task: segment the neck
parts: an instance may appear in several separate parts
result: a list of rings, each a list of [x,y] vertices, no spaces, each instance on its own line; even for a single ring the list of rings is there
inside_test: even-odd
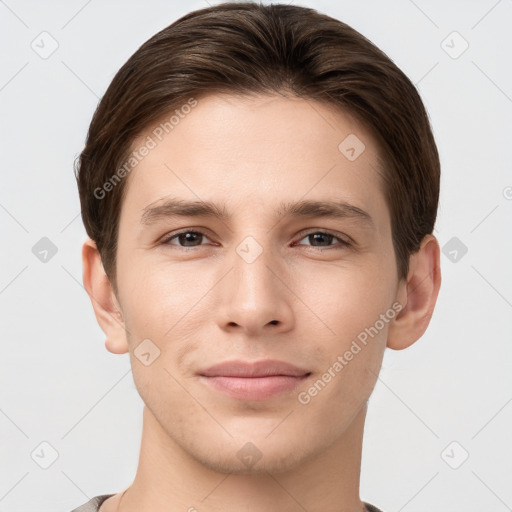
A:
[[[359,486],[362,439],[366,408],[366,403],[359,411],[346,431],[326,450],[306,460],[297,461],[296,466],[277,475],[267,472],[256,474],[237,474],[219,472],[207,467],[184,451],[181,446],[168,436],[150,410],[145,405],[143,416],[143,429],[138,468],[134,481],[124,494],[118,512],[133,512],[144,510],[155,512],[167,512],[178,510],[193,512],[244,512],[265,511],[296,512],[300,510],[330,512],[361,512],[365,509],[359,498]]]

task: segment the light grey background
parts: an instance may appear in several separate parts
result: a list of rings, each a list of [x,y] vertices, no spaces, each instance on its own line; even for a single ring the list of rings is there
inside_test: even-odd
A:
[[[128,356],[109,354],[82,284],[81,247],[86,235],[79,214],[79,201],[71,164],[82,148],[94,107],[120,66],[144,41],[182,15],[214,1],[34,1],[0,0],[1,67],[0,72],[1,165],[0,214],[2,240],[0,286],[1,327],[0,390],[0,512],[67,512],[98,494],[119,492],[133,480],[138,459],[143,407],[132,380]],[[430,115],[442,162],[442,191],[436,234],[442,247],[442,286],[438,304],[426,335],[408,350],[386,353],[383,370],[371,400],[365,435],[360,496],[388,511],[512,511],[512,267],[512,128],[512,0],[450,1],[403,0],[383,1],[299,1],[348,23],[381,47],[417,85]],[[40,253],[36,244],[45,236],[57,247],[56,255]],[[40,55],[57,43],[58,47],[52,55]],[[51,463],[54,449],[59,457],[46,469],[40,467]]]

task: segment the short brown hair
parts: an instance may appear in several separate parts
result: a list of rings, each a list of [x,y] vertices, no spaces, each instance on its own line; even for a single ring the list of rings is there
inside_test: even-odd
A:
[[[229,2],[189,13],[152,37],[139,48],[118,71],[96,109],[89,128],[85,147],[74,164],[86,233],[96,242],[106,272],[116,291],[116,252],[119,220],[126,180],[122,180],[103,197],[98,198],[98,192],[129,155],[133,141],[153,122],[191,99],[214,93],[251,94],[289,91],[297,97],[316,100],[341,108],[353,115],[377,138],[384,169],[384,192],[391,216],[393,241],[399,278],[407,277],[410,255],[418,250],[423,237],[433,231],[439,199],[440,165],[438,153],[426,111],[417,90],[404,73],[375,45],[347,24],[309,8],[280,4],[267,5]]]

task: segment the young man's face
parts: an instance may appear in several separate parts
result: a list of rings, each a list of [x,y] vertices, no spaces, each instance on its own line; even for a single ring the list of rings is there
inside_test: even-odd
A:
[[[277,96],[234,97],[214,96],[203,98],[160,142],[153,132],[158,123],[134,141],[133,150],[146,143],[148,134],[157,144],[129,175],[120,220],[117,260],[118,299],[126,331],[135,383],[161,437],[212,469],[233,472],[284,471],[326,451],[364,417],[365,404],[377,379],[389,328],[398,311],[391,306],[403,296],[403,283],[398,280],[389,213],[383,193],[375,141],[354,119],[320,103]],[[238,378],[200,376],[209,368],[224,361],[259,361],[273,359],[299,367],[302,377]],[[143,213],[169,199],[217,205],[226,217],[147,215]],[[353,205],[368,215],[345,208],[345,216],[279,214],[301,200]],[[154,361],[156,346],[161,353]]]

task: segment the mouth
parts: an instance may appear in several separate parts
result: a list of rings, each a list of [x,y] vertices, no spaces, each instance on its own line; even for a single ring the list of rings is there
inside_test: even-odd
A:
[[[238,361],[227,361],[198,372],[200,379],[212,389],[236,399],[259,401],[269,399],[287,391],[291,391],[309,377],[311,372],[285,362],[273,360],[263,360],[254,362]]]

